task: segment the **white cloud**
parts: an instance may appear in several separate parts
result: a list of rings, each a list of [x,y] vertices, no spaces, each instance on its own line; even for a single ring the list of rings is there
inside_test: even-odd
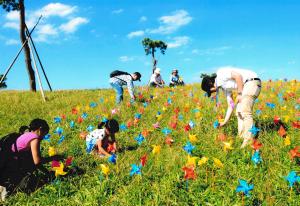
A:
[[[126,62],[135,60],[134,59],[134,57],[122,56],[118,59],[122,62]]]
[[[70,21],[66,23],[61,25],[59,28],[66,33],[72,33],[76,31],[80,25],[85,24],[89,22],[88,19],[81,17],[77,17],[70,20]]]
[[[143,22],[147,21],[147,17],[145,16],[141,16],[139,20],[139,22]]]
[[[8,28],[12,29],[19,30],[19,24],[15,22],[6,22],[3,26],[4,28]]]
[[[72,6],[60,3],[51,3],[45,6],[41,9],[35,12],[35,15],[38,16],[43,15],[43,17],[49,17],[54,16],[65,17],[69,15],[74,13],[77,9],[77,6]]]
[[[183,26],[187,25],[188,24],[192,21],[193,18],[191,17],[187,11],[183,10],[177,10],[170,15],[168,16],[163,16],[159,18],[160,25],[158,28],[149,30],[150,33],[165,34],[170,34],[176,31]]]
[[[113,9],[112,14],[119,14],[123,12],[125,10],[121,9],[116,9],[118,10],[114,10]]]
[[[139,37],[144,35],[146,33],[142,30],[140,30],[138,31],[131,32],[126,36],[130,39],[135,37]]]
[[[52,26],[54,25],[48,24],[44,25],[43,25],[38,28],[38,32],[39,34],[50,35],[56,35],[58,34],[57,29]]]
[[[169,49],[172,48],[177,48],[185,45],[189,43],[190,39],[188,36],[177,36],[179,37],[175,37],[172,39],[174,40],[168,43],[167,44]]]
[[[10,39],[6,40],[5,44],[8,45],[15,45],[19,44],[19,41],[15,39]]]
[[[19,19],[19,12],[17,11],[10,11],[12,12],[8,12],[6,16],[6,19],[10,21],[18,21]]]
[[[200,50],[196,49],[192,50],[193,55],[194,54],[203,55],[222,55],[224,54],[226,50],[230,50],[233,47],[229,46],[224,46],[215,48]]]

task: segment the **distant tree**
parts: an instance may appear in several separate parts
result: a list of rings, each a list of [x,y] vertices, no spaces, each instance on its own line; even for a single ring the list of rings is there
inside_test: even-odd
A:
[[[200,75],[200,78],[203,78],[208,76],[209,77],[216,77],[217,76],[216,73],[209,74],[203,73]]]
[[[160,49],[161,53],[164,55],[167,48],[167,44],[164,42],[160,40],[152,40],[149,38],[144,38],[142,41],[143,46],[146,54],[147,55],[151,54],[152,58],[153,66],[153,74],[155,69],[156,69],[157,61],[155,58],[155,55],[156,49]]]
[[[7,11],[8,12],[17,10],[18,12],[19,10],[20,18],[20,39],[23,45],[26,40],[26,36],[25,34],[26,30],[25,23],[25,11],[24,0],[0,0],[0,5],[2,5],[3,9]],[[30,90],[32,91],[36,91],[36,86],[35,75],[34,71],[32,67],[30,53],[30,49],[27,43],[24,47],[25,61],[26,66],[29,78]]]
[[[7,87],[6,82],[5,84],[6,79],[5,77],[2,83],[0,83],[0,89],[5,88]],[[2,79],[3,75],[0,75],[0,81]]]

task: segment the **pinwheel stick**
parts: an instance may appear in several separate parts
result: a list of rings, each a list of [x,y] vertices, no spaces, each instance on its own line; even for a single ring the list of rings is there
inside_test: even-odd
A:
[[[242,193],[242,206],[244,206],[244,193]]]
[[[186,191],[188,191],[188,178],[186,181]]]

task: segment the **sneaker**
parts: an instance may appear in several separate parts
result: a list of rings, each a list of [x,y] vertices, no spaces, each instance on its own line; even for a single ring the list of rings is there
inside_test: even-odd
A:
[[[6,188],[2,186],[0,186],[0,203],[1,201],[5,201],[5,200],[7,193]]]

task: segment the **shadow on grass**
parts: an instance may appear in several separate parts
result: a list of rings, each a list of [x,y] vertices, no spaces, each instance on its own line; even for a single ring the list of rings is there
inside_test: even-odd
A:
[[[131,145],[129,146],[125,146],[118,149],[118,153],[122,153],[126,151],[133,151],[138,149],[138,145]]]

